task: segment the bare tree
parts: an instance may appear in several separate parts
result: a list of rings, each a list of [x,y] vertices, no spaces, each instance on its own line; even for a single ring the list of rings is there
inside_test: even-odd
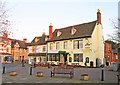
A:
[[[10,22],[8,19],[8,13],[7,15],[8,10],[6,8],[6,2],[5,2],[1,0],[0,1],[0,36],[5,34],[10,35],[11,31]]]
[[[120,44],[120,20],[119,17],[117,22],[113,21],[112,22],[114,31],[113,34],[109,35],[110,36],[110,40],[114,41],[119,44]]]

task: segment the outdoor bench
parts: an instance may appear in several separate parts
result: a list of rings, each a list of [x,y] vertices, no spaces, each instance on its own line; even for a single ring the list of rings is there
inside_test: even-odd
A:
[[[34,65],[36,66],[47,67],[48,65],[48,63],[46,62],[40,62],[37,64]]]
[[[76,67],[80,67],[79,63],[72,63],[72,65],[70,66]]]
[[[69,68],[65,67],[67,68],[54,68],[52,72],[51,70],[51,77],[54,76],[56,75],[54,74],[70,74],[70,78],[73,78],[74,74],[74,68]]]

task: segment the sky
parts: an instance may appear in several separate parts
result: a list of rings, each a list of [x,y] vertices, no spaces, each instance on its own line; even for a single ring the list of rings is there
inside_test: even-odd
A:
[[[8,12],[10,23],[11,21],[11,26],[13,33],[13,34],[8,37],[10,37],[16,39],[22,40],[23,38],[27,38],[28,42],[31,42],[34,37],[37,36],[41,36],[44,31],[48,36],[49,30],[49,26],[51,22],[53,26],[53,31],[56,29],[74,25],[84,23],[93,21],[97,19],[97,11],[99,8],[101,12],[103,29],[104,37],[106,39],[108,39],[108,35],[113,33],[113,28],[112,21],[117,21],[118,15],[118,0],[113,0],[115,1],[109,0],[104,1],[98,0],[99,1],[91,0],[92,1],[84,0],[55,0],[57,1],[53,0],[6,0],[7,4],[6,3],[6,8],[10,10]]]

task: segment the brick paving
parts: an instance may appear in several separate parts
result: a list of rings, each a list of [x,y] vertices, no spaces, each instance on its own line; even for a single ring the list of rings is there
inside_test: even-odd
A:
[[[51,78],[50,75],[53,68],[49,68],[49,69],[46,67],[39,67],[33,68],[33,73],[34,74],[30,75],[29,74],[30,65],[26,64],[25,67],[22,67],[21,64],[20,64],[16,66],[8,69],[6,67],[6,73],[2,75],[2,82],[5,83],[117,83],[117,79],[116,75],[119,73],[111,71],[110,72],[109,67],[105,67],[104,70],[105,75],[104,79],[106,80],[102,81],[101,81],[100,75],[101,77],[101,68],[75,68],[74,71],[74,78],[70,79],[69,76],[70,75],[61,75],[63,74],[55,75],[57,76]],[[82,73],[87,73],[89,75],[90,79],[89,81],[85,81],[81,80],[81,74],[84,74]],[[39,70],[40,71],[44,73],[44,76],[42,77],[37,77],[36,74]],[[11,71],[15,71],[17,72],[17,76],[9,76],[9,72]]]

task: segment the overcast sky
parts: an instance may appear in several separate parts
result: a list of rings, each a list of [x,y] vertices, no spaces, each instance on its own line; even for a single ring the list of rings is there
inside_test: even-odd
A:
[[[97,11],[98,7],[101,11],[102,21],[104,36],[106,40],[108,38],[107,34],[112,34],[112,20],[116,21],[118,17],[118,0],[115,1],[109,0],[105,2],[101,2],[99,1],[95,2],[95,0],[90,1],[92,2],[85,0],[71,0],[68,2],[69,1],[60,0],[54,1],[56,0],[8,0],[7,3],[7,8],[10,9],[9,12],[9,18],[11,22],[11,26],[13,31],[13,35],[9,37],[22,40],[23,38],[27,38],[29,42],[30,41],[36,36],[41,36],[44,31],[47,35],[49,32],[48,28],[51,22],[54,28],[55,29],[70,26],[81,23],[93,21],[97,19]]]

